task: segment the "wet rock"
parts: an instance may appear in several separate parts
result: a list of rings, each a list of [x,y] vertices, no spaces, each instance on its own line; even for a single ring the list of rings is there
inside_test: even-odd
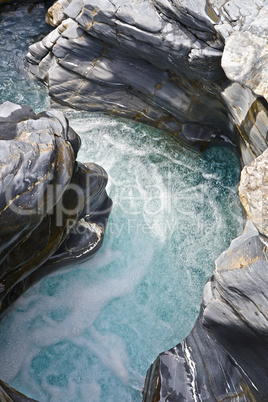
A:
[[[267,374],[268,364],[267,353],[268,349],[267,336],[268,331],[267,298],[266,293],[268,277],[267,272],[267,246],[262,240],[257,231],[252,231],[233,241],[229,249],[220,256],[216,262],[215,279],[215,285],[212,298],[205,309],[203,317],[203,324],[206,331],[228,354],[243,373],[244,381],[252,392],[250,401],[255,394],[255,400],[268,400]]]
[[[62,112],[51,109],[36,116],[28,106],[20,106],[6,101],[0,107],[0,138],[1,144],[0,167],[0,231],[1,235],[0,248],[0,314],[4,313],[14,300],[36,280],[59,265],[81,257],[85,259],[91,257],[101,244],[111,207],[111,201],[106,194],[107,175],[102,168],[94,164],[84,165],[75,161],[80,145],[80,139],[70,127]],[[41,267],[46,263],[45,270]]]
[[[198,319],[192,331],[185,340],[170,350],[159,355],[147,374],[144,390],[144,401],[216,401],[230,399],[242,402],[257,401],[264,401],[268,399],[267,372],[268,365],[267,356],[267,333],[268,325],[266,287],[267,289],[267,247],[262,241],[256,229],[252,228],[232,242],[230,248],[221,255],[216,262],[216,269],[213,276],[204,287],[202,304]]]
[[[80,195],[85,202],[82,210],[79,215],[77,221],[69,223],[70,228],[67,236],[64,241],[55,253],[51,255],[42,267],[42,271],[45,274],[61,266],[65,266],[78,260],[81,262],[90,258],[95,254],[102,244],[104,237],[105,230],[112,205],[112,201],[107,195],[105,188],[108,180],[107,174],[103,168],[95,164],[85,164],[77,163],[74,171],[71,191],[78,189]]]

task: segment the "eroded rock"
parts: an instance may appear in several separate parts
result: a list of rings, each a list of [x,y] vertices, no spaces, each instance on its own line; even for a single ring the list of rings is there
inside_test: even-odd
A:
[[[84,165],[75,161],[80,145],[80,139],[70,127],[62,112],[51,109],[38,115],[34,114],[30,107],[16,105],[6,101],[0,107],[0,137],[1,145],[0,168],[0,231],[1,235],[0,250],[0,313],[3,313],[12,302],[36,280],[56,267],[81,258],[89,258],[100,247],[111,208],[111,202],[106,193],[107,175],[102,168],[94,164]]]
[[[96,2],[88,0],[84,3],[74,0],[67,4],[61,1],[53,6],[51,10],[52,18],[59,23],[63,17],[57,18],[54,7],[61,7],[65,18],[54,31],[40,42],[31,46],[26,59],[26,67],[40,78],[48,83],[50,95],[59,103],[87,110],[106,111],[139,120],[167,130],[179,135],[183,123],[191,121],[220,128],[230,134],[229,125],[226,126],[226,110],[221,101],[217,89],[213,83],[224,76],[220,63],[223,45],[217,33],[213,28],[213,22],[205,12],[205,1],[192,8],[183,4],[175,7],[162,2],[151,3],[138,1],[118,2]],[[202,13],[198,10],[202,3]]]
[[[35,400],[27,397],[11,387],[7,384],[4,381],[0,380],[0,398],[1,402],[36,402]]]
[[[203,291],[203,298],[199,317],[192,331],[186,339],[170,350],[159,355],[147,374],[144,390],[144,401],[216,401],[228,399],[241,402],[258,401],[264,401],[268,399],[267,372],[268,367],[267,352],[268,347],[267,338],[268,323],[266,290],[268,278],[267,249],[255,228],[251,228],[239,238],[232,242],[230,248],[221,255],[216,262],[216,269],[214,275],[206,284]]]
[[[60,25],[40,42],[30,46],[26,61],[26,67],[39,78],[47,82],[50,94],[56,102],[81,109],[114,113],[164,129],[184,141],[184,124],[193,123],[201,125],[200,132],[205,125],[209,132],[221,130],[221,140],[237,144],[241,150],[244,163],[248,164],[267,148],[266,129],[268,121],[267,108],[263,108],[261,95],[265,96],[267,78],[265,41],[266,1],[252,0],[245,5],[238,0],[189,2],[185,1],[175,2],[155,0],[151,2],[141,2],[137,0],[122,1],[60,0],[53,5],[48,14],[48,19],[53,26]],[[239,37],[250,40],[258,57],[247,57],[249,47],[241,45]],[[227,79],[221,66],[222,53],[224,55],[223,66],[228,77],[236,83]],[[188,138],[185,143],[195,146]],[[238,60],[239,53],[244,56]]]

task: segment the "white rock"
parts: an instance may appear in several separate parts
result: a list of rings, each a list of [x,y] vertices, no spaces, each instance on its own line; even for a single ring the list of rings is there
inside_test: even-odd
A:
[[[222,58],[222,66],[226,74],[229,79],[249,88],[256,94],[264,97],[268,101],[268,48],[267,39],[257,36],[249,32],[235,32],[227,39]]]
[[[239,193],[241,201],[247,213],[250,217],[260,233],[268,237],[268,149],[267,149],[248,166],[245,166],[241,174],[241,179],[239,187]]]

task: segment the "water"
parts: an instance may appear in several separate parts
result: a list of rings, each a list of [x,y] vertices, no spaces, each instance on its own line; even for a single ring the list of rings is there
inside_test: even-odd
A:
[[[237,194],[240,166],[234,151],[224,147],[209,147],[202,157],[184,148],[168,135],[140,124],[91,113],[69,111],[68,116],[72,127],[80,134],[83,143],[78,160],[100,163],[109,173],[108,191],[114,203],[103,247],[91,261],[71,266],[45,278],[30,289],[16,302],[13,309],[0,324],[0,378],[27,395],[40,401],[67,402],[87,401],[94,402],[141,401],[141,392],[146,371],[159,353],[173,346],[187,336],[194,324],[199,310],[202,288],[214,269],[214,260],[242,230],[242,214]],[[25,103],[31,102],[36,111],[46,108],[49,101],[45,88],[33,81],[19,80],[25,73],[16,69],[11,74],[13,81],[2,99]],[[36,7],[33,11],[37,17],[29,32],[25,31],[27,41],[46,27],[37,22],[42,8]],[[17,19],[16,32],[22,44],[25,27],[22,19]],[[4,47],[10,58],[15,57],[15,46],[9,47],[10,40],[6,39]],[[1,83],[7,79],[8,71],[0,70]],[[27,97],[27,88],[31,88],[32,99]]]
[[[46,87],[26,72],[23,68],[24,59],[28,49],[29,45],[39,40],[51,31],[51,27],[45,23],[44,18],[45,9],[43,5],[35,5],[30,4],[18,7],[16,12],[10,11],[0,11],[0,77],[1,81],[0,90],[0,102],[8,101],[20,104],[29,104],[37,114],[49,106],[50,102]],[[27,11],[32,9],[31,14]]]

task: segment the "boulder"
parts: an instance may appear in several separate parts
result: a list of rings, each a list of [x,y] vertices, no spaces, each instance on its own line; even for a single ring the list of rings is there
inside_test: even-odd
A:
[[[200,126],[199,133],[204,127],[214,136],[221,130],[220,140],[235,143],[241,151],[243,161],[246,165],[267,148],[265,131],[268,121],[267,110],[260,95],[265,97],[267,79],[265,25],[267,9],[254,0],[243,5],[237,0],[223,1],[201,0],[197,2],[157,0],[151,2],[135,0],[122,1],[59,0],[48,10],[47,21],[56,28],[44,39],[30,46],[26,59],[26,68],[48,84],[50,96],[59,104],[86,110],[114,113],[167,130],[187,145],[196,146],[195,141],[184,135],[184,124],[193,123]],[[208,135],[204,134],[205,142]]]
[[[268,280],[267,248],[260,237],[257,230],[252,226],[242,236],[232,242],[230,248],[221,255],[216,262],[216,269],[213,276],[204,287],[201,307],[199,316],[193,329],[186,339],[170,350],[159,355],[147,374],[143,393],[145,402],[156,401],[221,401],[227,399],[243,402],[256,401],[266,401],[268,397],[267,373],[268,365],[268,344],[267,339],[268,327],[267,302],[266,291]]]
[[[29,106],[21,106],[6,101],[0,107],[0,138],[1,144],[0,167],[0,231],[1,235],[0,248],[0,315],[4,313],[14,300],[36,280],[64,263],[64,265],[75,260],[89,258],[98,250],[103,240],[104,233],[111,207],[111,202],[105,190],[107,182],[107,173],[100,167],[93,164],[84,165],[75,160],[80,146],[80,138],[70,127],[62,112],[52,109],[36,115]]]
[[[14,389],[4,382],[5,381],[0,380],[0,398],[1,402],[36,402],[36,401],[32,399],[27,397]]]
[[[268,149],[257,158],[248,166],[244,167],[241,173],[241,179],[239,187],[239,193],[241,201],[246,211],[261,234],[268,237]]]
[[[222,66],[228,78],[232,81],[237,82],[243,86],[249,88],[258,96],[262,96],[268,101],[268,50],[267,29],[268,7],[264,7],[261,11],[258,16],[245,32],[234,31],[231,36],[227,39],[222,58]]]

